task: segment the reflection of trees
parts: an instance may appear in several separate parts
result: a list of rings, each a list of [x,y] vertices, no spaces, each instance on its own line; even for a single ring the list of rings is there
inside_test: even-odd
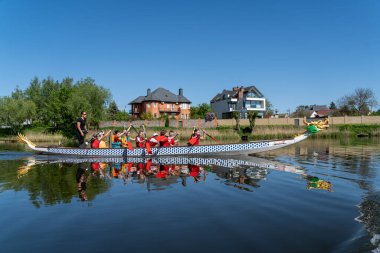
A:
[[[19,161],[15,162],[11,161],[7,162],[8,168],[5,168],[5,172],[0,179],[0,183],[2,184],[1,190],[11,190],[18,191],[25,190],[29,192],[30,199],[35,206],[39,207],[42,205],[52,205],[62,203],[70,203],[73,197],[76,198],[78,195],[78,189],[76,179],[78,164],[47,164],[34,166],[28,173],[28,174],[18,179],[16,175],[16,168],[23,164]],[[87,184],[92,186],[85,189],[89,200],[93,200],[97,194],[104,192],[109,188],[109,183],[98,178],[90,176],[87,180]],[[89,172],[86,171],[86,177],[88,177]]]
[[[361,215],[357,219],[363,223],[366,229],[371,238],[370,243],[366,243],[362,248],[363,252],[370,252],[372,249],[372,252],[378,252],[375,250],[380,248],[380,240],[379,236],[380,232],[380,191],[376,192],[370,192],[359,206]]]

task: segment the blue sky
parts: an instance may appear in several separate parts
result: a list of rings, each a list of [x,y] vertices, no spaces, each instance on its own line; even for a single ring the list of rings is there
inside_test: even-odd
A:
[[[243,1],[192,1],[188,0],[168,1],[84,1],[70,0],[54,1],[0,0],[0,96],[9,95],[16,85],[24,89],[33,77],[43,78],[50,76],[59,80],[69,76],[76,80],[91,76],[101,85],[109,89],[121,110],[137,96],[146,94],[146,89],[164,87],[176,93],[182,87],[186,96],[196,105],[210,100],[217,92],[237,86],[255,85],[273,104],[279,111],[283,112],[302,104],[328,104],[360,87],[373,89],[380,101],[380,0],[315,0],[283,1],[279,0]]]

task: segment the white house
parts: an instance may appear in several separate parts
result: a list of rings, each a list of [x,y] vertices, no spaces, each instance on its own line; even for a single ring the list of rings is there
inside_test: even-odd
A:
[[[265,113],[266,109],[266,100],[263,95],[255,86],[250,86],[246,87],[240,86],[242,87],[235,87],[231,90],[224,90],[216,95],[210,102],[212,111],[214,112],[219,119],[225,119],[232,118],[232,113],[235,111],[239,112],[241,118],[247,118],[247,111],[254,111],[258,112],[259,116],[263,117]]]

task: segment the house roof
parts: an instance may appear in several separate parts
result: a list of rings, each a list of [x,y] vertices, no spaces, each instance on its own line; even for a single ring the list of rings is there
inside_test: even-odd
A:
[[[145,97],[144,96],[140,96],[138,97],[129,103],[129,104],[140,103],[144,100]]]
[[[327,115],[331,114],[332,110],[330,109],[323,109],[325,110],[320,110],[316,111],[319,116],[329,116]]]
[[[263,97],[263,94],[254,86],[249,86],[244,88],[244,93],[249,92],[254,92],[257,96],[258,97]]]
[[[182,95],[176,95],[171,92],[170,91],[163,88],[158,88],[146,96],[140,96],[135,99],[128,104],[142,103],[144,101],[157,101],[162,102],[181,103],[190,103],[192,102]]]
[[[224,95],[225,96],[226,94],[228,98],[237,98],[238,94],[238,91],[236,90],[223,90],[222,92],[217,94],[210,102],[214,102],[225,99]],[[244,93],[253,92],[259,97],[261,98],[264,97],[262,93],[254,86],[248,86],[243,88],[244,89]]]
[[[331,110],[325,105],[313,105],[312,107],[311,105],[311,110],[317,111],[324,110]]]

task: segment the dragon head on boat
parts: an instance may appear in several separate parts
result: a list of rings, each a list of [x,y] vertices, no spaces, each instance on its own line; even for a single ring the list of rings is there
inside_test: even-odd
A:
[[[303,121],[307,127],[307,131],[312,134],[319,132],[319,131],[327,129],[329,127],[329,123],[328,118],[327,118],[323,120],[314,121],[310,122],[306,122],[306,121],[305,117]]]

